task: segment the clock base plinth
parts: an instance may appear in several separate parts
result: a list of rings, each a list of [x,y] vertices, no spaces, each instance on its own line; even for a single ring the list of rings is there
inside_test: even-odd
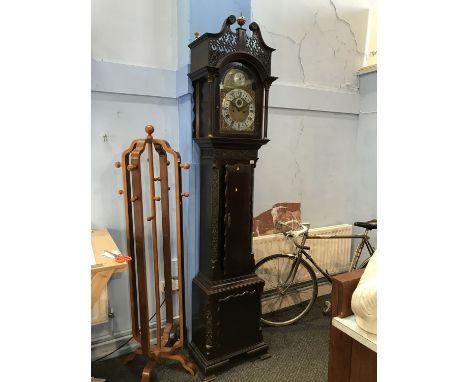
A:
[[[188,345],[189,351],[199,368],[200,378],[203,381],[211,381],[215,379],[215,373],[225,367],[232,361],[237,359],[240,357],[252,357],[261,355],[267,353],[268,349],[268,346],[262,341],[252,346],[214,359],[207,360],[198,349],[196,345],[191,341]]]
[[[260,325],[261,307],[261,295],[265,281],[253,274],[241,277],[224,280],[215,284],[199,274],[193,281],[192,333],[192,341],[188,347],[200,370],[205,376],[209,376],[227,364],[234,358],[239,358],[243,355],[251,356],[263,354],[268,350],[268,346],[264,343]]]

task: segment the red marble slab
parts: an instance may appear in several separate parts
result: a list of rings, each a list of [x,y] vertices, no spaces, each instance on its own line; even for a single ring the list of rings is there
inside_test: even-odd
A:
[[[253,237],[258,236],[279,233],[275,228],[276,223],[279,221],[289,220],[294,219],[300,222],[301,218],[301,203],[289,202],[281,202],[273,205],[272,208],[259,214],[259,215],[253,218]]]

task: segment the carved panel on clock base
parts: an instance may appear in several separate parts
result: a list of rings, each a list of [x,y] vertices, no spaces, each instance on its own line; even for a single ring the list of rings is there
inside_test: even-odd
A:
[[[202,275],[198,275],[193,281],[193,301],[198,303],[193,308],[193,329],[192,342],[189,347],[193,356],[205,375],[209,375],[227,363],[232,358],[245,354],[249,355],[260,354],[267,351],[268,347],[263,341],[259,318],[261,309],[260,298],[264,284],[263,280],[254,275],[250,275],[240,279],[225,280],[222,284],[214,284],[205,279]]]

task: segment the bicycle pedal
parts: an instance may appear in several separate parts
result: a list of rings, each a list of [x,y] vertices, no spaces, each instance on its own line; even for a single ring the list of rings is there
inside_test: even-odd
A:
[[[323,306],[322,311],[323,315],[330,315],[331,311],[331,302],[327,300],[324,303],[324,308]]]

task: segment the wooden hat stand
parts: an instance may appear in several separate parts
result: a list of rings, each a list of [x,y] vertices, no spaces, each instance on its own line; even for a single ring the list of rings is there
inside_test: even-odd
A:
[[[146,139],[138,139],[133,141],[128,149],[122,153],[122,162],[116,162],[115,167],[122,168],[123,182],[123,189],[118,192],[123,195],[125,203],[127,253],[132,259],[129,264],[130,301],[133,337],[141,346],[125,359],[125,363],[132,360],[138,355],[144,355],[148,361],[142,373],[142,382],[149,382],[151,372],[160,358],[177,360],[190,375],[195,375],[195,366],[182,354],[176,352],[184,346],[185,337],[183,263],[183,239],[182,198],[190,195],[186,192],[181,192],[181,169],[189,169],[189,163],[181,163],[180,154],[171,148],[167,141],[153,138],[154,127],[148,124],[145,128],[147,135]],[[144,215],[144,197],[142,187],[141,157],[147,147],[149,186],[149,202],[151,213],[146,219],[151,225],[151,234],[156,314],[156,340],[151,342],[148,305],[148,287],[146,265]],[[167,153],[172,154],[174,173],[175,222],[177,243],[179,326],[175,325],[172,293],[170,211],[170,188],[168,184],[170,162]],[[166,325],[161,329],[161,315],[158,240],[158,228],[162,238],[162,246],[164,282],[164,298],[166,309]],[[159,176],[155,176],[153,150],[155,150],[159,159]],[[155,182],[160,182],[160,196],[155,195]],[[157,219],[157,201],[159,205],[161,219]],[[157,220],[161,220],[161,227],[157,227]]]

